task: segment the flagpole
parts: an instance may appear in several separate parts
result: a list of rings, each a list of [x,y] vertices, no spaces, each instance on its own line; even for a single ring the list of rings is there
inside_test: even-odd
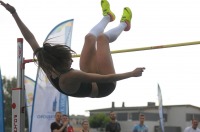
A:
[[[159,84],[158,85],[158,100],[159,104],[158,109],[160,121],[160,127],[162,132],[165,132],[164,126],[164,122],[163,111],[162,96],[161,91]]]

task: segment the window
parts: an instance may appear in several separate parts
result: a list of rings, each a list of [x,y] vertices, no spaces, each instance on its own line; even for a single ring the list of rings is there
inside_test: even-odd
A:
[[[139,116],[139,112],[134,113],[130,114],[132,115],[132,120],[138,120]]]
[[[128,119],[128,113],[117,113],[117,120],[120,121],[127,121]]]
[[[200,114],[196,114],[188,113],[186,115],[186,121],[190,121],[194,118],[200,121]]]
[[[148,121],[158,121],[159,119],[159,114],[157,113],[143,113],[145,116],[145,120]],[[138,113],[132,113],[132,120],[139,120],[139,114],[141,113],[136,112]],[[163,114],[164,121],[166,122],[167,120],[167,114]]]

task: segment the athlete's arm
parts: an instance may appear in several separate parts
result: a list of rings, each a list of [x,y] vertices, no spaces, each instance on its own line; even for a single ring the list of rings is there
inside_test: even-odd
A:
[[[30,45],[32,48],[34,52],[35,50],[35,49],[39,48],[39,45],[36,40],[34,36],[31,32],[22,21],[19,17],[14,7],[8,4],[6,4],[2,1],[0,1],[0,4],[6,8],[12,15],[16,22],[22,34],[26,40]]]
[[[142,76],[142,73],[145,68],[136,68],[136,69],[130,72],[123,73],[117,74],[109,74],[105,75],[93,73],[88,73],[76,70],[72,70],[66,74],[62,76],[65,78],[65,75],[68,79],[69,75],[71,79],[69,80],[74,80],[82,82],[113,82],[121,80],[132,77],[138,77]]]

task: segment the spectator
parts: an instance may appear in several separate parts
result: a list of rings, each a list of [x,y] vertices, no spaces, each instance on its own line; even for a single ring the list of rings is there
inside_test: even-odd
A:
[[[89,132],[89,124],[88,120],[83,120],[82,124],[81,122],[82,128],[80,132]]]
[[[116,115],[114,111],[111,111],[109,115],[110,116],[110,120],[111,120],[106,126],[106,132],[120,132],[121,130],[121,126],[120,125],[116,120]]]
[[[145,115],[144,114],[140,114],[139,117],[139,124],[137,125],[133,128],[133,132],[148,132],[148,128],[144,123],[145,119]]]
[[[65,113],[63,116],[62,114],[62,123],[65,123],[66,121],[67,125],[64,130],[64,132],[74,132],[73,127],[70,125],[69,116],[68,117]]]
[[[199,121],[196,119],[192,119],[192,126],[186,127],[184,131],[185,132],[200,132],[200,128],[199,130],[198,125]]]
[[[55,122],[52,122],[50,128],[51,128],[51,132],[64,132],[65,127],[67,126],[67,122],[65,122],[61,123],[61,116],[62,116],[61,112],[56,112],[55,117]]]

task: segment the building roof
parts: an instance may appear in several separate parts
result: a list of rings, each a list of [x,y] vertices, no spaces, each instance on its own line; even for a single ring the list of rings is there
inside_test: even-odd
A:
[[[88,110],[90,112],[96,112],[109,111],[107,112],[114,111],[135,111],[133,110],[137,111],[144,110],[154,109],[158,109],[158,106],[154,106],[156,105],[152,106],[142,106],[128,107],[122,106],[124,107],[113,107],[100,109]],[[193,107],[197,109],[200,109],[200,107],[195,106],[187,104],[183,105],[167,105],[163,106],[163,108],[176,107]]]

